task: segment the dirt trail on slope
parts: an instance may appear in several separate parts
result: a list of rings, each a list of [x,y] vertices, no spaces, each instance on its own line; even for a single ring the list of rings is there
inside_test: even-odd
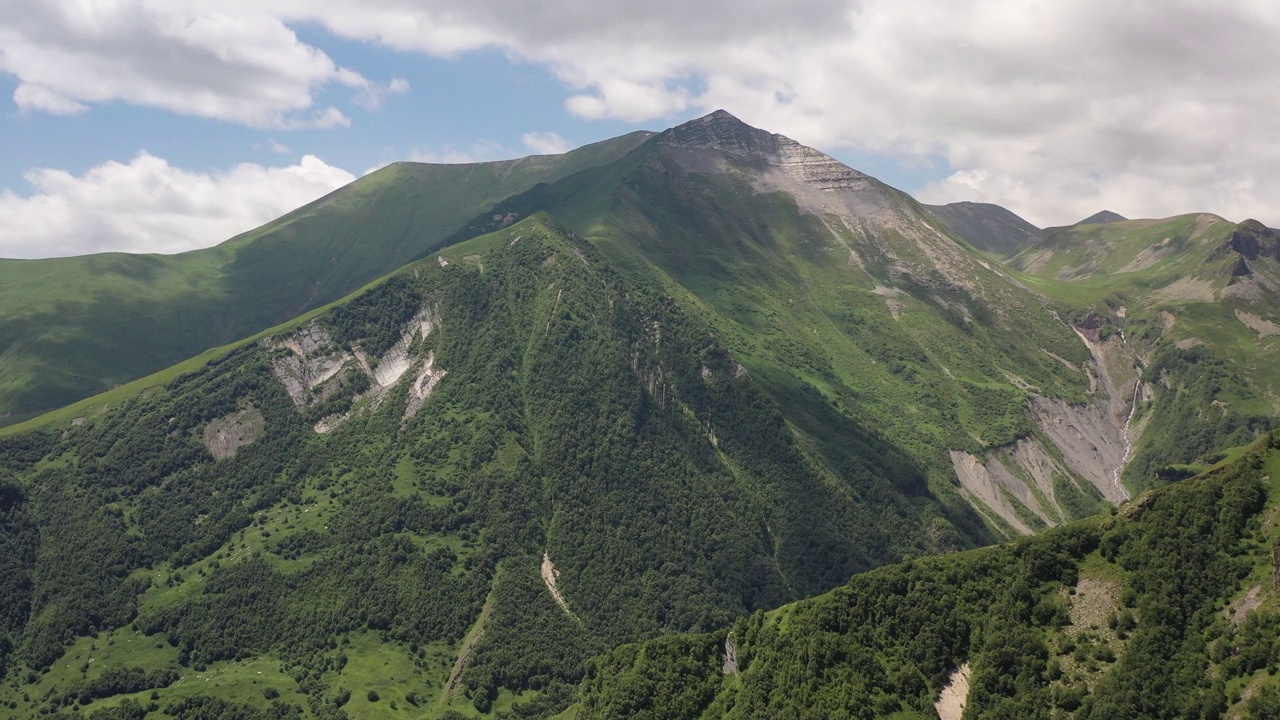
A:
[[[544,552],[540,572],[546,586],[556,602],[566,614],[572,615],[564,598],[557,587],[557,582],[558,572],[555,568],[550,558],[548,553]]]
[[[492,590],[486,600],[480,615],[475,624],[464,639],[458,656],[451,671],[445,691],[441,697],[441,701],[444,705],[462,689],[462,677],[471,656],[483,637],[485,627],[495,604]]]
[[[971,671],[970,663],[966,662],[954,671],[935,704],[935,708],[941,720],[961,720],[967,701]]]

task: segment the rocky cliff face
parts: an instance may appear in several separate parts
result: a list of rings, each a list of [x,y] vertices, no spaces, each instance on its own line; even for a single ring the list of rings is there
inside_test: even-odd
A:
[[[865,191],[883,187],[872,178],[847,166],[822,152],[803,145],[787,137],[749,126],[723,110],[718,111],[671,129],[658,136],[660,144],[706,154],[725,155],[744,162],[758,170],[778,172],[790,180],[820,191],[846,190]],[[709,160],[705,155],[697,159]]]

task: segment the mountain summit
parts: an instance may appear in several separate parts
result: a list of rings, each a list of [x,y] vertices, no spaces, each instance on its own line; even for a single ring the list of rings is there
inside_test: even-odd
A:
[[[866,188],[869,184],[869,177],[812,148],[803,145],[787,137],[750,126],[724,110],[717,111],[683,124],[658,135],[655,141],[669,146],[713,151],[753,163],[776,167],[789,177],[822,190]]]

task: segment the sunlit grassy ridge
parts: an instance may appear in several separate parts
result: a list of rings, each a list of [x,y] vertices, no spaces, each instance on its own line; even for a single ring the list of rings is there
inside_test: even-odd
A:
[[[1149,429],[1129,471],[1130,479],[1144,485],[1160,463],[1155,456],[1187,463],[1219,446],[1237,444],[1270,427],[1280,412],[1280,325],[1280,260],[1273,251],[1275,233],[1252,221],[1236,224],[1213,215],[1193,214],[1158,220],[1130,220],[1047,229],[1037,240],[1005,258],[1024,284],[1073,308],[1078,318],[1089,312],[1136,344],[1149,361],[1143,377],[1157,397]]]
[[[507,196],[620,157],[648,136],[635,133],[560,155],[466,165],[392,164],[269,224],[208,249],[170,256],[109,254],[45,260],[0,260],[0,422],[8,424],[123,384],[280,323],[339,298],[437,248],[473,218]]]

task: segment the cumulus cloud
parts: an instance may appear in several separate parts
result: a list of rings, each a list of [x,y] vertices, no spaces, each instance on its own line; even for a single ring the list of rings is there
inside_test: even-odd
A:
[[[206,0],[41,0],[0,0],[0,71],[18,78],[13,100],[21,110],[65,114],[81,113],[96,103],[117,101],[253,126],[285,129],[345,126],[350,121],[337,107],[315,107],[314,97],[319,88],[335,83],[352,89],[356,103],[376,108],[387,94],[408,91],[407,83],[397,79],[381,85],[338,65],[322,51],[301,41],[279,16],[258,3],[235,0],[214,3]]]
[[[1109,0],[981,0],[959,3],[942,0],[710,0],[698,3],[657,0],[649,3],[488,0],[326,2],[267,0],[281,16],[316,21],[338,35],[441,56],[494,46],[521,60],[546,64],[568,88],[567,109],[581,117],[646,120],[725,107],[743,119],[818,146],[944,160],[956,174],[918,191],[929,201],[957,198],[1002,202],[1041,224],[1071,221],[1106,206],[1128,215],[1163,215],[1195,209],[1280,223],[1280,212],[1269,199],[1280,195],[1280,96],[1266,90],[1280,84],[1280,5],[1268,0],[1174,0],[1158,3],[1116,3]]]
[[[523,134],[521,139],[525,148],[536,154],[562,154],[574,148],[573,144],[555,132],[532,132]]]
[[[389,96],[405,94],[411,90],[410,82],[402,78],[394,78],[386,84],[369,83],[357,94],[354,100],[360,106],[372,111],[380,110]]]
[[[7,190],[0,194],[0,257],[51,257],[109,251],[173,253],[209,246],[270,221],[355,179],[351,174],[308,154],[292,166],[272,167],[245,163],[220,173],[191,172],[171,166],[166,160],[143,152],[127,163],[109,162],[92,168],[79,176],[57,169],[36,169],[25,174],[36,192],[26,198]]]
[[[1270,198],[1280,196],[1280,95],[1269,91],[1280,82],[1280,5],[1271,0],[1172,0],[1156,3],[1117,3],[1110,0],[792,0],[733,0],[622,2],[475,0],[122,0],[110,3],[80,0],[0,0],[0,69],[20,79],[14,101],[33,110],[70,114],[112,99],[268,127],[345,124],[340,110],[313,107],[316,87],[335,84],[352,87],[353,99],[372,106],[397,90],[397,81],[374,83],[299,40],[290,28],[306,22],[348,39],[447,58],[478,49],[497,49],[517,61],[543,64],[566,86],[566,109],[580,117],[664,120],[724,106],[745,120],[828,150],[845,148],[948,163],[955,175],[918,190],[927,201],[960,198],[1001,202],[1040,224],[1071,221],[1105,206],[1128,215],[1161,215],[1195,209],[1280,223]]]

